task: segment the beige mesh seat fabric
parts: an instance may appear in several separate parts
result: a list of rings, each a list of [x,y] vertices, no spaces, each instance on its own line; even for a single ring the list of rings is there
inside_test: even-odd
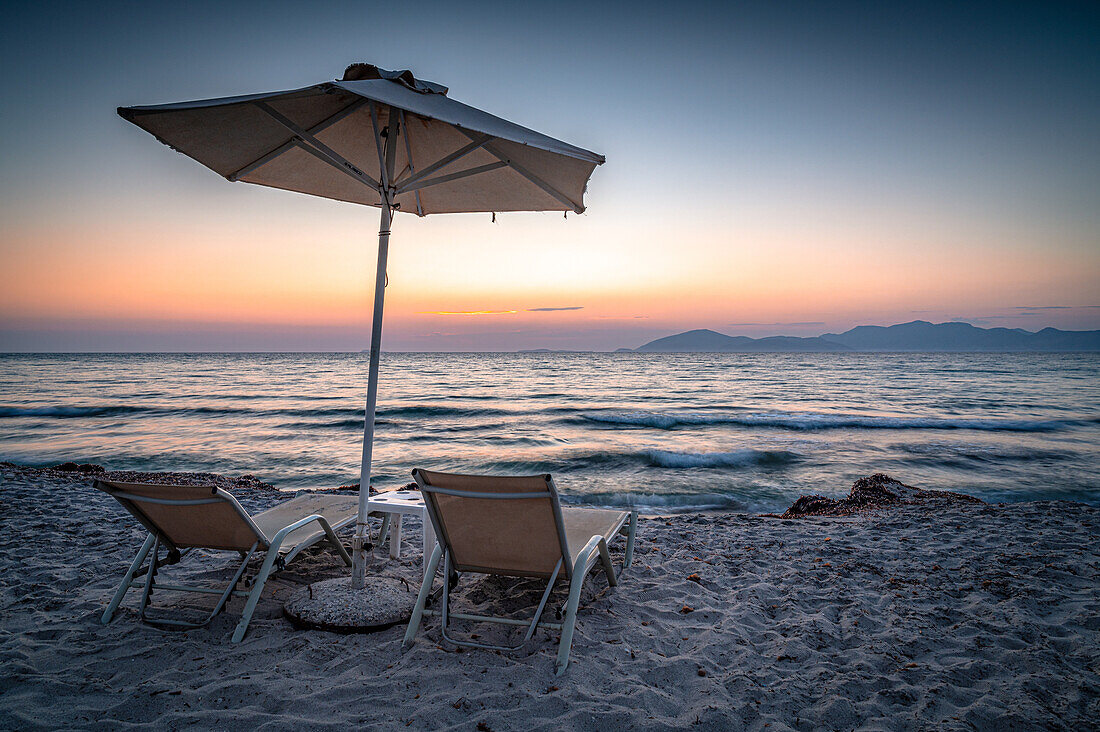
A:
[[[443,638],[457,645],[510,651],[525,645],[540,625],[562,630],[556,669],[559,675],[567,668],[581,589],[588,572],[599,562],[611,587],[619,582],[606,545],[620,534],[626,536],[623,570],[631,564],[637,520],[636,512],[562,507],[551,475],[510,477],[449,474],[416,469],[412,474],[421,490],[439,542],[427,564],[425,576],[403,643],[407,647],[412,643],[424,615],[440,615]],[[451,577],[463,572],[547,579],[547,585],[531,621],[451,612],[449,606]],[[448,636],[449,618],[527,626],[523,640],[515,646],[497,646]],[[539,621],[559,575],[569,581],[570,588],[561,623]],[[440,611],[426,610],[431,594],[432,580],[441,559],[445,570]]]
[[[232,595],[247,596],[245,607],[231,640],[238,642],[242,640],[270,573],[281,569],[302,550],[326,539],[349,567],[352,561],[334,533],[356,520],[358,503],[356,497],[331,494],[303,494],[251,517],[231,494],[215,487],[128,483],[96,480],[94,486],[115,498],[150,532],[101,618],[104,624],[109,623],[129,588],[143,588],[139,612],[142,621],[157,626],[185,629],[204,626],[222,611]],[[237,551],[243,559],[225,590],[156,582],[160,567],[178,563],[185,554],[196,549]],[[148,615],[149,601],[154,589],[220,595],[215,607],[202,622],[194,622]],[[236,589],[252,556],[258,552],[264,553],[264,559],[253,581],[251,592]],[[166,557],[159,556],[162,548],[166,551]],[[134,579],[144,572],[144,580]],[[148,558],[148,567],[141,567]]]

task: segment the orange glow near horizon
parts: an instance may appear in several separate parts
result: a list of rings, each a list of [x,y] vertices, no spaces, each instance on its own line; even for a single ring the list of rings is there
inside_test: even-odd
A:
[[[513,314],[517,314],[516,310],[484,310],[480,311],[457,311],[453,312],[447,311],[423,311],[418,314],[427,315],[462,316],[504,315]]]
[[[564,221],[515,213],[492,225],[485,217],[398,218],[391,249],[386,309],[387,339],[420,341],[433,335],[522,330],[591,332],[614,326],[647,333],[707,327],[724,332],[821,332],[885,318],[899,323],[921,308],[986,314],[1026,301],[1091,305],[1097,273],[1023,247],[1014,250],[999,236],[974,237],[962,248],[958,237],[940,236],[931,226],[886,240],[884,223],[835,229],[805,225],[769,227],[749,221],[731,229],[697,226],[679,228],[617,217],[618,226],[593,215]],[[7,265],[0,279],[0,313],[4,318],[85,319],[187,323],[350,326],[369,323],[374,252],[370,210],[344,206],[339,213],[307,225],[287,215],[265,223],[270,211],[160,228],[151,221],[123,226],[103,221],[84,229],[66,223],[6,232]]]

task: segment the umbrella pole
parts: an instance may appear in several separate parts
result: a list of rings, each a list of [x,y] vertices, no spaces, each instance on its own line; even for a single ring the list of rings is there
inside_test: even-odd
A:
[[[381,211],[373,311],[373,319],[370,344],[368,385],[365,410],[364,433],[361,463],[358,516],[353,545],[352,589],[363,589],[365,585],[367,558],[366,552],[369,546],[369,528],[367,522],[372,451],[375,426],[376,406],[386,276],[391,218],[391,209],[388,201],[384,199]]]

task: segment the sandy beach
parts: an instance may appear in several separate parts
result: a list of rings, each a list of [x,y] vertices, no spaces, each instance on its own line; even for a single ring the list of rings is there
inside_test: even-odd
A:
[[[243,602],[237,599],[207,628],[172,634],[137,622],[135,590],[110,626],[98,623],[103,607],[143,537],[141,528],[111,498],[91,488],[88,476],[2,465],[0,479],[5,504],[0,545],[0,727],[7,729],[215,728],[219,729],[374,728],[490,730],[699,728],[704,729],[1084,729],[1100,718],[1100,509],[1069,502],[998,504],[930,502],[836,517],[789,519],[741,514],[691,514],[641,519],[635,563],[613,591],[595,574],[587,582],[569,672],[557,679],[552,672],[558,634],[544,630],[520,653],[461,651],[441,644],[437,623],[431,622],[408,653],[400,653],[401,627],[366,636],[296,630],[281,614],[281,603],[302,585],[344,572],[331,553],[316,547],[273,580],[243,643],[228,640]],[[483,609],[517,607],[537,595],[535,583],[471,578],[460,585],[456,603]],[[409,521],[403,560],[391,561],[377,548],[372,570],[415,580],[419,571],[419,527]],[[289,497],[252,480],[219,479],[252,511]],[[193,581],[223,577],[232,557],[213,554],[174,567]]]

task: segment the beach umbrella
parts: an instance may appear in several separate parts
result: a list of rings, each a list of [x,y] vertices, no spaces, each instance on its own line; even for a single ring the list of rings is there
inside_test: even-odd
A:
[[[594,168],[605,161],[603,156],[544,135],[451,99],[445,86],[415,78],[410,71],[388,71],[369,64],[352,64],[341,79],[287,91],[178,103],[118,108],[120,116],[231,181],[250,183],[381,208],[360,479],[358,522],[354,541],[352,587],[360,590],[365,584],[367,517],[389,237],[393,213],[402,212],[423,216],[441,213],[530,211],[584,212],[583,194]]]

